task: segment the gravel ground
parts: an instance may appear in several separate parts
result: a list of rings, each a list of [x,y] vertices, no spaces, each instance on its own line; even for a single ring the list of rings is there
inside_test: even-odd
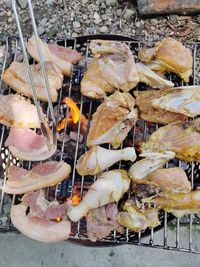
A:
[[[39,1],[33,0],[35,15],[38,25],[38,30],[40,35],[52,37],[54,36],[61,37],[64,35],[75,37],[81,35],[100,33],[105,34],[121,34],[131,36],[138,36],[141,38],[147,38],[151,40],[156,40],[165,35],[175,37],[184,40],[200,40],[200,16],[183,16],[173,15],[162,17],[147,18],[145,19],[140,17],[137,11],[137,6],[135,1],[100,0],[93,1],[89,0],[45,0]],[[11,35],[16,34],[16,28],[11,9],[11,0],[0,0],[0,34],[7,34]],[[19,6],[19,12],[21,19],[23,31],[30,35],[32,31],[30,23],[30,19],[27,13],[27,0],[18,0]]]

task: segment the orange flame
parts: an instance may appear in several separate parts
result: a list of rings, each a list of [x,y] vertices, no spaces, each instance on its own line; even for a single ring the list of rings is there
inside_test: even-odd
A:
[[[67,125],[72,127],[75,130],[77,130],[78,122],[81,117],[81,129],[80,129],[82,134],[85,135],[87,132],[87,118],[83,115],[80,116],[80,111],[75,102],[71,99],[67,97],[65,97],[63,101],[68,107],[69,105],[70,111],[70,115],[66,120],[66,118],[61,120],[59,124],[58,123],[57,131],[62,131],[60,130],[64,129],[66,122],[67,124]]]
[[[65,97],[63,100],[64,103],[68,106],[69,106],[72,117],[74,124],[75,124],[79,121],[80,115],[80,111],[76,104],[73,100],[68,97]]]

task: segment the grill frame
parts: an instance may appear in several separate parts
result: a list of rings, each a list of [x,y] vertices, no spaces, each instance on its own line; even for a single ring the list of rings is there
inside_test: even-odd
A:
[[[137,234],[137,237],[132,238],[130,235],[129,230],[126,230],[125,239],[119,241],[116,237],[116,232],[112,233],[112,238],[106,238],[95,243],[90,242],[84,235],[81,235],[81,229],[82,227],[80,221],[77,223],[76,228],[77,229],[68,241],[76,244],[88,246],[110,246],[126,244],[131,244],[143,246],[188,252],[200,254],[200,248],[197,250],[193,248],[192,235],[193,215],[190,215],[189,222],[189,229],[188,248],[180,247],[179,243],[180,237],[180,219],[176,219],[176,239],[175,246],[169,246],[168,244],[167,223],[174,218],[172,215],[165,212],[163,222],[161,226],[154,229],[149,229],[143,233]],[[124,36],[112,35],[94,35],[90,36],[83,36],[76,38],[64,38],[63,40],[54,38],[46,38],[46,42],[52,40],[57,43],[67,46],[71,46],[75,49],[81,49],[86,43],[85,50],[85,55],[83,64],[80,68],[75,66],[69,79],[65,79],[63,86],[60,91],[58,101],[59,111],[63,96],[63,92],[67,86],[68,88],[68,97],[73,96],[73,87],[79,83],[83,73],[86,68],[89,61],[89,41],[93,39],[99,39],[124,41],[131,46],[133,44],[139,48],[141,44],[145,44],[148,42],[144,40],[139,41],[139,40]],[[193,47],[192,51],[193,53],[193,78],[191,82],[194,86],[198,82],[197,73],[200,72],[200,54],[197,63],[197,47],[200,47],[200,42],[192,42],[187,44]],[[11,40],[15,40],[15,51],[13,59],[17,60],[17,50],[19,45],[19,41],[18,37],[10,37],[6,36],[2,38],[6,46],[5,56],[2,68],[2,73],[9,64],[7,61],[10,48],[9,43]],[[84,104],[90,102],[88,117],[90,122],[93,101],[88,101],[88,99],[81,95],[79,103],[80,105],[80,109],[81,115],[84,108]],[[154,233],[163,227],[163,243],[162,245],[154,243]],[[72,183],[70,188],[68,188],[68,193],[72,194],[72,190],[76,180],[77,180],[77,175],[74,164],[72,169],[71,178]],[[80,120],[78,124],[77,138],[74,158],[74,162],[76,162],[78,158],[79,141],[80,133]],[[5,163],[7,168],[12,161],[15,165],[19,162],[20,166],[24,166],[25,162],[17,161],[14,163],[14,159],[10,154],[5,152],[6,156],[4,160],[9,159]],[[2,153],[3,142],[8,131],[4,125],[1,128],[0,147]],[[9,220],[6,227],[8,228],[0,226],[0,232],[12,231],[16,231]],[[1,220],[1,215],[3,208],[3,203],[5,196],[1,190],[0,203],[0,222]],[[190,175],[192,187],[194,183],[194,163],[191,163]],[[65,154],[65,145],[63,141],[61,148],[60,160],[62,160]],[[57,185],[55,191],[55,197],[58,196],[61,189],[61,184]],[[149,236],[149,242],[145,244],[141,238],[145,236]],[[84,177],[81,177],[81,197],[83,192]],[[144,140],[146,139],[147,133],[146,122],[144,125]],[[3,92],[2,81],[0,81],[0,87],[1,93]],[[66,110],[66,117],[70,116],[68,107]],[[15,197],[14,195],[11,205],[15,202]],[[49,115],[49,108],[47,108],[47,115]],[[31,168],[31,164],[28,164],[28,168]],[[3,181],[5,182],[6,178],[5,174]],[[121,163],[118,164],[119,168],[121,167]],[[64,128],[67,129],[67,123]],[[179,165],[181,166],[181,161],[179,161]],[[76,77],[78,70],[79,75]],[[12,90],[8,89],[8,93]],[[136,136],[133,133],[133,138]],[[57,120],[58,116],[56,116]]]

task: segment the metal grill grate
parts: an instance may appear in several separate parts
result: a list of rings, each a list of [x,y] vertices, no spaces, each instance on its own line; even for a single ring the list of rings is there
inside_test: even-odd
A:
[[[186,216],[182,219],[175,219],[172,215],[165,212],[160,213],[161,226],[154,229],[149,229],[144,232],[138,234],[127,229],[124,235],[120,235],[114,231],[110,236],[96,243],[92,243],[87,239],[85,219],[81,219],[78,223],[72,223],[72,232],[70,241],[81,244],[97,246],[108,245],[131,244],[189,252],[200,253],[200,245],[198,241],[198,236],[194,234],[194,224],[198,225],[200,221],[197,216],[192,215]],[[117,36],[92,36],[88,37],[82,37],[75,39],[65,39],[61,40],[55,39],[46,39],[46,42],[54,42],[67,47],[71,47],[83,53],[84,58],[78,65],[74,66],[71,77],[64,79],[62,87],[59,94],[58,103],[54,105],[57,124],[61,113],[66,117],[68,117],[69,110],[61,105],[62,99],[66,96],[73,98],[79,106],[81,114],[85,114],[88,119],[88,129],[92,115],[100,103],[99,101],[91,101],[80,94],[80,82],[91,58],[89,47],[89,39],[96,38],[124,41],[129,45],[137,60],[137,53],[138,49],[143,43],[129,38]],[[72,168],[70,179],[64,181],[55,187],[52,187],[47,190],[47,196],[54,197],[62,199],[72,195],[74,188],[78,189],[81,196],[88,185],[93,183],[96,177],[86,176],[80,176],[76,173],[75,164],[80,155],[86,151],[85,138],[81,136],[80,129],[81,125],[79,120],[76,140],[72,142],[70,141],[65,142],[68,125],[66,124],[63,138],[63,142],[58,143],[58,150],[52,159],[60,160],[64,160],[71,164]],[[1,153],[0,164],[0,183],[4,183],[6,179],[7,169],[10,164],[21,166],[30,169],[33,163],[15,159],[4,146],[4,142],[8,134],[9,129],[1,125],[0,128],[0,149]],[[4,56],[1,68],[2,73],[14,59],[18,61],[22,60],[22,54],[18,38],[5,37],[0,40],[2,45],[4,45]],[[12,198],[0,190],[0,231],[13,231],[15,230],[9,218],[9,211],[12,204],[18,201],[19,195]],[[182,162],[177,160],[169,163],[171,167],[173,165],[183,167],[186,171],[193,187],[197,185],[200,179],[200,165],[194,162],[190,163]],[[193,76],[189,84],[200,84],[200,43],[188,43],[185,45],[190,48],[193,54]],[[139,138],[146,140],[150,134],[159,127],[155,124],[149,128],[148,124],[140,120],[132,131],[128,137],[133,143]],[[181,224],[188,224],[188,241],[185,245],[181,243]],[[176,230],[173,237],[170,237],[170,244],[168,237],[169,233],[168,228],[168,222],[172,222]],[[6,94],[12,92],[11,88],[6,87],[4,83],[0,80],[0,89],[2,94]],[[169,78],[177,85],[181,85],[180,80],[172,74]],[[120,162],[115,168],[129,167],[124,162]],[[42,107],[46,109],[46,113],[49,114],[49,107],[45,104],[41,103]],[[163,233],[162,237],[157,238],[157,232],[160,228]],[[138,127],[142,131],[142,135],[137,132]]]

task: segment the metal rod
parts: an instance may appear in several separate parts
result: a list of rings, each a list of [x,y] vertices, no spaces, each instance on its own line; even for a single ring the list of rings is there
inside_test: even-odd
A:
[[[38,115],[41,125],[41,130],[46,139],[47,144],[49,148],[50,149],[51,149],[51,145],[49,141],[49,133],[48,133],[46,120],[42,112],[41,113],[41,109],[37,100],[37,94],[31,69],[29,63],[29,61],[24,40],[20,23],[18,13],[16,6],[16,0],[12,0],[12,6],[19,35],[21,43],[24,59],[27,66],[27,71],[30,83],[30,87],[32,91],[33,97],[34,102],[37,110]],[[51,98],[50,91],[48,83],[48,80],[45,69],[44,64],[43,58],[41,54],[36,25],[35,22],[33,12],[32,5],[30,0],[28,0],[28,4],[31,18],[36,39],[38,53],[40,57],[41,63],[40,61],[43,77],[44,75],[45,82],[45,86],[47,91],[48,99],[50,107],[50,110],[53,122],[52,128],[53,134],[53,145],[55,148],[57,140],[56,142],[55,132],[56,130],[54,113]]]

